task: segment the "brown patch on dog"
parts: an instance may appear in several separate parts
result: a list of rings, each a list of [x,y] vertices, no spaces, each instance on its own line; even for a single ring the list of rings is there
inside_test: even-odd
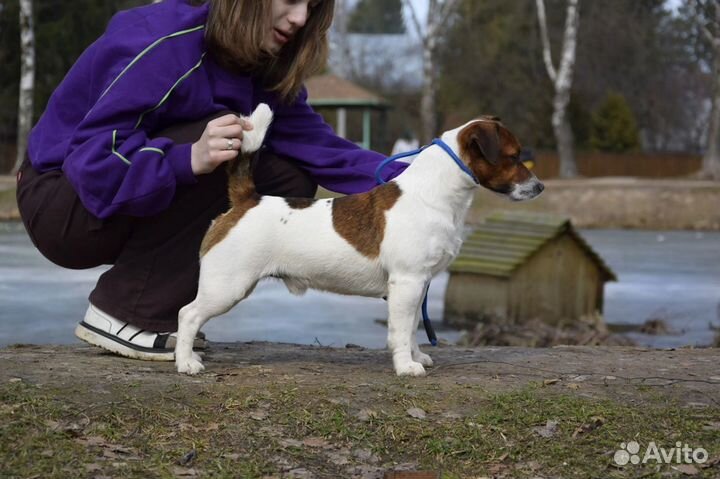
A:
[[[332,214],[333,226],[337,233],[347,241],[359,252],[366,257],[373,258],[379,256],[381,243],[384,237],[386,220],[385,214],[398,200],[402,192],[397,184],[391,182],[376,188],[366,193],[351,195],[334,199],[332,206]]]
[[[261,196],[254,192],[240,201],[235,201],[231,209],[214,220],[204,237],[201,244],[200,253],[201,258],[212,248],[226,237],[229,232],[241,219],[248,211],[259,204]]]
[[[521,145],[514,135],[494,117],[483,117],[485,121],[476,121],[462,129],[458,135],[458,141],[461,157],[484,187],[500,193],[507,193],[512,189],[513,184],[525,182],[532,174],[519,160]]]
[[[297,198],[284,198],[289,207],[293,209],[304,209],[310,207],[317,201],[313,198],[303,198],[299,197]]]

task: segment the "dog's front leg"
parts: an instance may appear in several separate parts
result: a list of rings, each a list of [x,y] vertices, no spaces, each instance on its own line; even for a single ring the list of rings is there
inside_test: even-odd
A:
[[[434,364],[431,356],[427,354],[422,352],[419,347],[417,339],[417,333],[418,329],[422,316],[422,304],[418,309],[415,318],[413,329],[411,348],[412,359],[426,367],[432,367]]]
[[[425,374],[425,370],[422,364],[413,360],[412,353],[416,332],[417,325],[416,320],[425,289],[425,278],[403,275],[403,276],[390,276],[388,287],[388,308],[389,312],[388,325],[388,346],[392,352],[394,367],[397,375],[421,376]]]

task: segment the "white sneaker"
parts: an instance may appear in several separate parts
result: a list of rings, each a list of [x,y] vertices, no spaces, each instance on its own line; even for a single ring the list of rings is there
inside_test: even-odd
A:
[[[83,321],[78,324],[74,334],[81,340],[126,357],[144,360],[173,361],[176,341],[176,332],[160,333],[146,331],[115,318],[102,311],[90,304]],[[201,349],[206,348],[205,336],[199,332],[194,343],[194,348]]]

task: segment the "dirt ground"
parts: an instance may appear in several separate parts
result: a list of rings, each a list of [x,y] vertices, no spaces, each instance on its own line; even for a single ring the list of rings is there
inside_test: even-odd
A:
[[[435,471],[445,478],[516,477],[720,477],[720,349],[655,350],[623,347],[490,348],[425,347],[437,363],[424,378],[398,378],[393,374],[389,352],[352,347],[342,349],[256,342],[227,344],[214,342],[205,356],[206,372],[194,377],[175,374],[173,364],[126,360],[87,346],[11,346],[0,351],[0,477],[291,477],[382,478],[387,471]],[[613,454],[629,440],[673,447],[677,441],[707,450],[709,458],[702,464],[613,464]]]
[[[0,350],[0,478],[164,478],[168,477],[267,478],[384,478],[391,471],[429,471],[442,478],[720,478],[720,349],[655,350],[625,347],[497,348],[425,347],[437,363],[424,378],[398,378],[393,374],[389,352],[352,347],[340,349],[254,342],[250,343],[212,343],[206,355],[206,372],[195,377],[177,375],[172,364],[131,361],[85,346],[16,345]],[[720,209],[707,206],[720,204],[720,182],[617,179],[548,181],[546,192],[536,201],[514,205],[480,192],[468,220],[474,223],[494,209],[507,208],[569,215],[577,227],[720,230]],[[664,451],[686,446],[708,452],[703,462],[679,460],[618,464],[614,459],[634,440],[644,449],[654,443]],[[17,219],[12,178],[0,180],[0,219]]]

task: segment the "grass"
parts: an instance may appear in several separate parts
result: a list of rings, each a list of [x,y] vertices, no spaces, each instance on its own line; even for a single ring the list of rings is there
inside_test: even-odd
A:
[[[651,391],[637,390],[643,406],[634,406],[533,386],[509,393],[491,394],[478,387],[457,386],[451,391],[425,387],[422,383],[393,379],[384,384],[355,386],[340,385],[323,387],[290,382],[273,382],[262,388],[219,384],[171,386],[158,391],[149,383],[110,384],[101,394],[89,388],[48,389],[17,382],[0,385],[0,477],[70,478],[100,476],[145,477],[261,477],[300,467],[312,471],[316,477],[349,477],[355,466],[392,470],[395,464],[409,463],[416,469],[442,470],[444,479],[501,475],[508,477],[662,477],[673,470],[667,465],[612,466],[612,458],[620,443],[635,440],[645,445],[652,440],[669,449],[677,441],[709,450],[711,460],[720,454],[718,430],[707,426],[720,423],[719,408],[684,409]],[[559,427],[552,437],[541,437],[535,430],[554,419]],[[407,410],[418,407],[428,414],[423,420],[409,416]],[[701,470],[697,477],[716,477],[717,469]]]

